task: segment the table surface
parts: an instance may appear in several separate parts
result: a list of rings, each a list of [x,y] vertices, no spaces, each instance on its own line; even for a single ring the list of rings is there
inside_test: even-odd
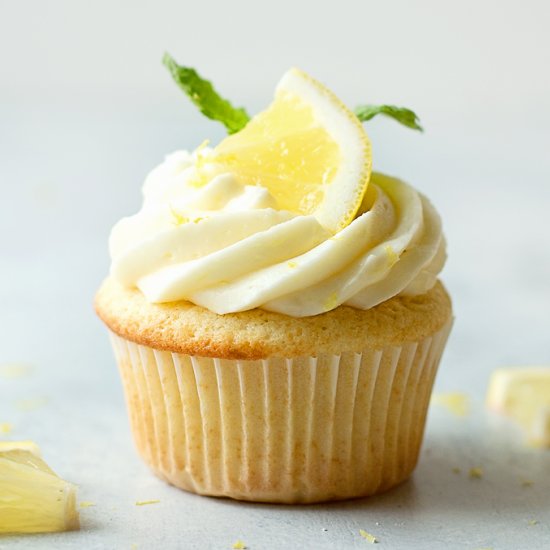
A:
[[[470,136],[466,123],[451,135],[435,130],[421,139],[373,123],[371,134],[379,146],[378,169],[404,175],[431,198],[442,214],[449,246],[449,260],[442,277],[453,295],[456,323],[436,381],[436,392],[463,391],[470,400],[470,413],[461,418],[443,407],[431,406],[421,460],[412,478],[396,489],[374,498],[322,505],[288,506],[244,503],[201,497],[177,490],[156,479],[137,456],[130,437],[121,388],[105,330],[92,312],[93,293],[108,269],[106,241],[110,227],[117,219],[138,209],[140,180],[167,150],[197,145],[197,128],[160,114],[146,113],[137,121],[130,110],[85,112],[67,107],[63,111],[5,112],[0,172],[0,186],[5,199],[0,202],[0,333],[2,337],[0,364],[28,364],[31,370],[19,378],[0,378],[0,421],[14,425],[10,438],[35,440],[56,472],[79,485],[79,500],[93,502],[96,506],[81,509],[81,532],[0,538],[0,549],[201,548],[228,549],[240,538],[250,550],[292,548],[363,548],[369,543],[359,535],[359,528],[377,536],[380,548],[517,549],[550,548],[550,452],[527,448],[517,427],[484,411],[483,400],[490,371],[499,366],[550,363],[548,332],[550,325],[550,233],[547,222],[550,199],[550,162],[544,144],[545,131],[539,124],[518,129],[521,139],[512,146],[498,123],[483,136]],[[469,477],[470,468],[483,468],[482,478]],[[136,506],[142,500],[160,500],[156,505]]]

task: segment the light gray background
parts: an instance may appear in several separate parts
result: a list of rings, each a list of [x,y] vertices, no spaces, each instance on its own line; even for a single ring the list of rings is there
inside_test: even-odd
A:
[[[550,549],[550,454],[525,448],[512,426],[483,412],[482,401],[489,373],[497,366],[550,363],[550,32],[550,3],[543,1],[349,1],[112,2],[0,0],[0,363],[21,362],[34,366],[29,377],[0,381],[0,422],[12,422],[14,438],[36,440],[55,469],[80,485],[80,498],[98,504],[82,511],[83,531],[64,535],[0,538],[1,548],[228,548],[239,537],[253,550],[273,548],[362,548],[367,543],[357,535],[360,527],[379,536],[381,548]],[[92,295],[109,267],[106,243],[111,224],[140,207],[140,187],[146,173],[171,150],[196,147],[204,138],[220,139],[224,132],[214,123],[204,120],[171,82],[160,61],[164,49],[212,79],[223,93],[255,113],[270,101],[275,84],[287,68],[296,64],[326,83],[351,106],[361,102],[389,102],[410,106],[418,112],[427,131],[422,136],[382,119],[369,124],[376,169],[404,177],[429,196],[442,214],[450,256],[443,277],[454,298],[456,323],[437,381],[437,391],[464,391],[472,397],[472,413],[463,420],[435,407],[431,412],[422,459],[413,480],[387,495],[357,502],[300,508],[245,504],[190,496],[158,482],[137,459],[130,439],[118,377],[104,330],[91,311]],[[47,398],[37,410],[19,411],[18,399]],[[475,465],[485,468],[483,480],[469,480],[466,471]],[[135,507],[135,500],[161,499],[158,505]],[[522,487],[524,478],[534,480],[533,487]]]

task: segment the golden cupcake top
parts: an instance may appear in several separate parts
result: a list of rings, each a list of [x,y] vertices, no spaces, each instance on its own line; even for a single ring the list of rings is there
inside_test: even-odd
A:
[[[441,330],[451,319],[451,301],[442,284],[438,282],[426,293],[419,296],[401,296],[366,310],[344,306],[320,315],[295,318],[283,314],[257,309],[225,315],[218,315],[204,308],[185,301],[163,304],[150,304],[138,289],[125,287],[109,277],[102,285],[95,298],[95,310],[111,331],[125,339],[151,348],[195,356],[245,360],[252,360],[281,357],[316,356],[320,354],[339,354],[344,350],[355,352],[380,349],[390,346],[401,346],[406,342],[418,342]]]
[[[139,289],[150,303],[189,301],[218,314],[223,314],[260,308],[296,317],[318,315],[344,304],[361,309],[370,308],[397,295],[422,295],[432,288],[447,256],[439,216],[426,198],[400,180],[372,172],[371,143],[361,123],[379,113],[390,115],[411,127],[420,128],[414,112],[391,106],[362,106],[352,113],[330,90],[302,71],[292,68],[279,81],[272,104],[251,119],[243,108],[236,109],[192,69],[179,66],[167,55],[165,62],[177,82],[206,115],[224,123],[230,135],[213,148],[205,141],[193,152],[179,151],[168,156],[145,180],[143,208],[135,215],[118,222],[110,236],[111,276],[124,286]]]

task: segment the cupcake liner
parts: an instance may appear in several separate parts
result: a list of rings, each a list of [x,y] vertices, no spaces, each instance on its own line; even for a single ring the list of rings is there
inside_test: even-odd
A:
[[[406,479],[415,467],[423,435],[430,394],[437,368],[452,324],[450,319],[442,329],[422,341],[370,351],[313,357],[273,358],[255,361],[208,358],[161,351],[137,344],[110,333],[122,378],[131,426],[138,451],[158,476],[180,488],[202,494],[246,500],[274,502],[313,502],[366,496],[386,490]]]

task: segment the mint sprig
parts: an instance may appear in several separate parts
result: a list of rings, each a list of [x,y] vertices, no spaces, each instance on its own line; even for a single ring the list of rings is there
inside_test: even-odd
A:
[[[230,102],[219,95],[209,81],[203,78],[192,68],[178,65],[174,59],[166,52],[163,58],[163,63],[169,70],[174,80],[179,86],[206,117],[223,123],[229,134],[233,134],[244,128],[250,119],[244,108],[236,108],[232,106]]]
[[[169,70],[174,80],[206,117],[221,122],[226,128],[229,134],[233,134],[244,128],[251,118],[244,108],[236,108],[227,100],[220,96],[213,86],[211,82],[201,77],[194,68],[179,65],[169,54],[165,52],[162,62]],[[390,105],[378,105],[366,104],[357,107],[354,112],[361,122],[366,122],[380,114],[390,117],[405,126],[416,130],[423,131],[418,117],[411,109]]]
[[[354,112],[361,122],[365,122],[380,114],[385,115],[395,120],[405,126],[412,129],[418,130],[422,132],[423,130],[418,117],[413,111],[407,108],[390,105],[379,105],[365,104],[357,107]]]

